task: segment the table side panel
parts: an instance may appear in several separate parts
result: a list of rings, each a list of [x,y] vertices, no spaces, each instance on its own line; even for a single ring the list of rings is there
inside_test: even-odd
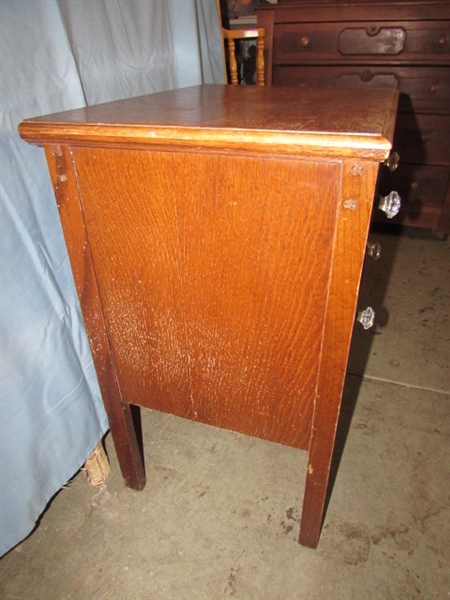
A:
[[[124,401],[296,447],[308,448],[317,379],[340,179],[340,162],[219,156],[212,154],[174,153],[73,148],[89,240],[109,336]]]

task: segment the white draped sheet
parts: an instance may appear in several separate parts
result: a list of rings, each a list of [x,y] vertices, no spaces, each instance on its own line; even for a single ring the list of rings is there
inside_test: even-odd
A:
[[[221,43],[215,0],[0,0],[1,100],[1,298],[0,529],[1,555],[11,549],[31,532],[50,499],[84,463],[108,427],[80,311],[43,150],[25,143],[18,137],[17,126],[25,118],[93,104],[202,83],[223,82]]]

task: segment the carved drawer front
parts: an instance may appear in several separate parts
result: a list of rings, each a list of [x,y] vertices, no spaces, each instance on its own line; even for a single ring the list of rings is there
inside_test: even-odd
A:
[[[426,204],[428,206],[430,205],[440,207],[444,204],[448,185],[450,172],[448,168],[439,166],[404,164],[400,161],[398,168],[392,173],[385,169],[380,170],[380,176],[377,189],[380,195],[386,195],[393,189],[397,190],[402,199],[402,210],[416,209],[417,211]]]
[[[394,138],[394,148],[400,155],[402,162],[419,164],[450,165],[450,116],[429,115],[417,114],[399,114],[397,120],[397,125]]]
[[[370,87],[397,88],[400,92],[400,110],[404,112],[419,111],[448,112],[450,105],[450,70],[446,67],[405,67],[400,65],[394,66],[340,66],[274,66],[273,73],[273,85],[296,85],[309,88],[318,87]]]
[[[358,61],[362,57],[384,62],[414,60],[438,63],[448,61],[450,54],[450,23],[437,21],[413,22],[381,22],[349,23],[301,23],[276,25],[274,29],[274,50],[273,63],[278,64],[295,64],[299,62],[342,61]]]

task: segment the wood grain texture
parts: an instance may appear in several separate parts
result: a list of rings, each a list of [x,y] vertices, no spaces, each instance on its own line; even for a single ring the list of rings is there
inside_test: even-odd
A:
[[[340,163],[221,157],[201,155],[74,149],[78,180],[110,341],[125,401],[301,448],[308,448],[313,401],[317,383],[318,365],[340,172]]]
[[[251,86],[204,85],[109,103],[25,121],[19,127],[21,136],[28,141],[39,143],[68,143],[72,145],[114,145],[122,147],[142,147],[177,150],[220,149],[230,154],[234,152],[280,154],[295,156],[343,157],[364,157],[382,161],[389,153],[396,99],[399,92],[374,89],[358,91],[359,110],[355,111],[355,98],[352,90],[306,90],[301,94],[293,88],[280,89]],[[278,110],[280,98],[283,98],[283,110]]]
[[[356,311],[356,306],[372,207],[372,201],[379,166],[374,163],[347,161],[343,164],[341,199],[337,215],[332,267],[328,291],[323,335],[324,343],[322,349],[317,391],[315,398],[313,422],[309,452],[309,457],[299,539],[302,544],[313,548],[317,547],[321,528],[330,468],[351,338]]]
[[[96,371],[123,477],[126,485],[135,489],[143,489],[146,482],[143,462],[141,457],[129,405],[122,403],[121,394],[111,353],[92,261],[91,250],[89,246],[70,150],[67,146],[47,146],[46,155],[72,269],[73,274]]]

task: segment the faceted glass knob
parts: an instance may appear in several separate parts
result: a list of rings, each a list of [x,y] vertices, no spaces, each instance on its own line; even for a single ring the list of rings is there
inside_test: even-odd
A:
[[[375,260],[379,259],[381,255],[381,246],[379,243],[373,242],[368,242],[366,247],[367,251],[367,255],[371,257]]]
[[[386,216],[390,219],[397,215],[400,209],[401,205],[401,197],[396,191],[392,191],[390,194],[384,197],[380,197],[379,205],[378,208],[384,212],[385,212]]]
[[[388,158],[384,161],[383,165],[389,168],[390,171],[392,172],[396,170],[399,164],[400,158],[399,154],[396,152],[392,152]]]
[[[375,318],[375,313],[373,309],[369,305],[365,310],[358,312],[356,320],[363,326],[363,328],[367,330],[373,326]]]

